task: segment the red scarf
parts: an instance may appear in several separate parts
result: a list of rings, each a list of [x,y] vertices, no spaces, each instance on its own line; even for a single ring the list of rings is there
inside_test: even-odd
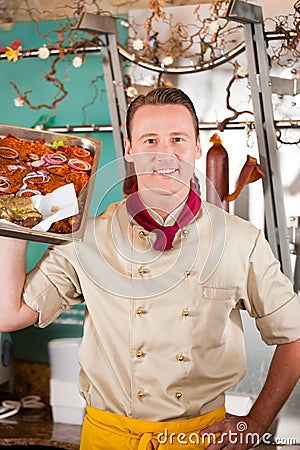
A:
[[[158,235],[153,249],[161,251],[171,249],[175,235],[179,229],[191,222],[199,211],[201,204],[201,199],[192,182],[191,187],[187,200],[175,224],[171,226],[165,226],[161,225],[150,215],[142,201],[141,201],[137,190],[137,186],[136,182],[132,189],[132,193],[126,198],[126,206],[128,211],[132,216],[136,222],[149,232],[153,231]]]

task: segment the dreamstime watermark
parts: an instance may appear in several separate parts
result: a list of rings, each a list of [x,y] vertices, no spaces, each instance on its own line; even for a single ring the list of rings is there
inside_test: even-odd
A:
[[[158,434],[157,439],[160,445],[170,444],[171,445],[175,444],[186,445],[202,445],[217,444],[221,447],[228,443],[234,445],[241,444],[245,444],[252,447],[259,444],[259,443],[269,445],[269,444],[284,445],[297,445],[297,439],[288,437],[284,438],[274,438],[271,433],[266,433],[260,437],[258,433],[247,432],[247,424],[243,421],[239,421],[236,426],[236,431],[230,430],[226,433],[219,434],[194,432],[188,433],[182,432],[178,433],[170,432],[166,427],[163,432]]]

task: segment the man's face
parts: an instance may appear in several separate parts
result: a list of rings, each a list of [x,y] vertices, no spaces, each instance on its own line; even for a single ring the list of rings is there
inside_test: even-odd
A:
[[[201,156],[200,138],[196,138],[192,118],[188,109],[182,105],[144,105],[135,112],[132,125],[132,137],[131,142],[126,138],[124,142],[125,146],[125,156],[127,160],[134,163],[138,181],[139,190],[146,189],[157,189],[166,194],[178,194],[190,188],[190,181],[194,173],[195,159]]]

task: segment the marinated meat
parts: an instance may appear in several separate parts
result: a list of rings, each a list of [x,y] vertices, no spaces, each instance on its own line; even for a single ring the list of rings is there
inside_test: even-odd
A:
[[[27,228],[31,228],[38,224],[43,218],[42,214],[34,207],[30,198],[28,197],[17,197],[12,194],[5,194],[0,196],[0,219],[4,219],[10,222]]]

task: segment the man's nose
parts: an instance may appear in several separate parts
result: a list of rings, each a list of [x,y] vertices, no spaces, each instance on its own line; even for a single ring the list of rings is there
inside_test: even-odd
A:
[[[168,142],[163,142],[160,144],[159,151],[159,155],[162,155],[164,157],[169,156],[173,157],[174,153],[173,152],[173,146]]]
[[[174,161],[175,159],[175,157],[172,151],[166,150],[167,151],[157,153],[156,156],[156,160],[158,161],[167,162]]]

